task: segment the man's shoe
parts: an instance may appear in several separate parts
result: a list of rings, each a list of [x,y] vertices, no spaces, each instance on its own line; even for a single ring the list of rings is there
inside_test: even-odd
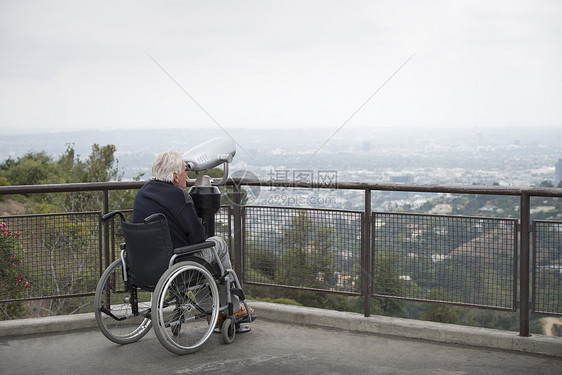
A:
[[[253,321],[258,317],[254,313],[254,309],[249,306],[249,315],[244,305],[242,305],[240,309],[233,314],[235,320],[240,321],[246,322],[248,323]],[[219,312],[217,320],[216,327],[221,327],[223,322],[227,316],[225,313]],[[210,325],[211,316],[207,316],[207,320]]]
[[[248,311],[246,311],[246,309],[244,305],[242,305],[240,309],[238,311],[234,313],[234,317],[237,319],[245,317],[246,316],[255,314],[254,313],[254,309],[250,307],[249,308],[249,313],[248,315]]]
[[[216,327],[220,326],[224,320],[226,316],[226,314],[225,314],[221,312],[220,311],[217,320]],[[211,319],[211,315],[209,315],[208,314],[207,319],[208,324],[210,324]]]
[[[250,307],[248,307],[249,311],[249,314],[246,310],[244,306],[242,306],[242,308],[234,314],[235,320],[236,318],[237,323],[250,323],[256,320],[258,316],[254,313],[254,309]]]

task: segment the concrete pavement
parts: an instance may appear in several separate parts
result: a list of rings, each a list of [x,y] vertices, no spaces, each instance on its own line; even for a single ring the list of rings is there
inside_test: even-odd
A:
[[[251,325],[252,332],[236,336],[235,342],[230,345],[223,345],[220,335],[214,335],[203,349],[191,355],[175,356],[160,345],[152,331],[138,343],[122,346],[111,343],[96,328],[91,314],[77,316],[0,322],[0,374],[97,374],[101,373],[210,374],[423,374],[556,374],[562,367],[562,339],[539,336],[527,338],[518,337],[517,333],[382,317],[365,318],[358,314],[265,303],[251,302],[261,318]]]

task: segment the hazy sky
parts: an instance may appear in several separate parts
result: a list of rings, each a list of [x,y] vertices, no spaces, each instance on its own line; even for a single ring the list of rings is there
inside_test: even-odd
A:
[[[180,128],[223,127],[228,130],[243,127],[326,127],[330,128],[367,126],[373,128],[387,126],[562,126],[562,0],[423,1],[419,0],[386,1],[54,1],[0,1],[0,132],[14,134],[43,130]]]

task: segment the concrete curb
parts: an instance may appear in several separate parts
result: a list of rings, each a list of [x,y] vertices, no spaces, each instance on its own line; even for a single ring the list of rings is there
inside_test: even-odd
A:
[[[0,321],[0,337],[5,336],[11,336],[62,332],[88,328],[97,326],[94,313],[85,313],[87,314],[64,315],[38,318],[20,319],[4,321]]]
[[[252,302],[251,305],[259,316],[269,320],[340,329],[365,333],[380,334],[445,343],[524,352],[562,357],[562,338],[539,335],[533,335],[529,337],[521,337],[515,332],[476,327],[472,327],[408,319],[395,318],[380,316],[365,317],[361,314],[305,307],[259,302]]]
[[[514,351],[562,357],[562,338],[539,335],[533,335],[529,337],[521,337],[515,332],[414,320],[377,316],[365,317],[361,314],[297,306],[252,301],[248,303],[255,309],[259,318],[287,323],[338,329],[362,333],[379,334],[445,343]],[[0,337],[61,332],[96,327],[96,321],[93,313],[6,321],[0,321]]]

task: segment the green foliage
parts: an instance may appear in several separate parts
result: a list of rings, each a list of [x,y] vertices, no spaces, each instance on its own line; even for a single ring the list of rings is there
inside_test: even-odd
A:
[[[10,159],[6,160],[0,169],[1,175],[6,178],[11,185],[33,185],[49,183],[50,171],[53,162],[52,158],[44,152],[32,153],[30,152],[21,157],[16,161]]]
[[[122,173],[120,174],[118,168],[113,166],[117,161],[114,156],[116,149],[114,145],[108,145],[101,147],[95,143],[92,147],[92,152],[85,164],[85,169],[83,177],[84,182],[101,182],[115,180],[120,181],[122,177]]]
[[[390,253],[386,251],[378,251],[375,256],[374,277],[374,292],[378,295],[399,296],[403,296],[403,284],[399,279],[399,265],[400,259],[398,253]],[[387,298],[374,299],[373,309],[385,315],[391,315],[399,313],[403,308],[403,301]]]
[[[1,176],[0,174],[0,186],[9,186],[10,184],[5,176]],[[6,197],[4,195],[0,195],[0,202],[1,202],[5,201]]]
[[[115,156],[116,149],[114,145],[101,146],[97,144],[92,144],[92,152],[86,160],[82,160],[75,152],[73,145],[67,144],[66,150],[56,161],[44,152],[34,153],[30,152],[15,160],[9,159],[0,165],[0,185],[25,185],[48,184],[80,183],[118,181],[122,179],[123,173],[119,171],[118,162]],[[89,211],[102,210],[102,197],[100,192],[80,192],[82,193],[38,194],[29,195],[26,199],[26,212],[31,213],[43,213],[61,211]],[[110,200],[115,207],[111,209],[132,208],[136,191],[110,191]],[[143,175],[139,175],[134,179],[138,180]]]
[[[261,249],[258,245],[251,243],[246,243],[246,249],[252,271],[256,272],[261,276],[257,279],[261,279],[272,284],[278,271],[280,259],[276,252],[269,249]]]
[[[34,265],[34,274],[42,275],[33,281],[34,296],[63,295],[93,291],[99,277],[98,261],[97,230],[92,230],[95,226],[67,216],[62,218],[55,223],[39,218],[34,230],[40,251],[27,254],[25,249],[20,249],[16,260],[24,259]],[[0,164],[0,185],[27,185],[102,182],[121,180],[123,174],[119,172],[115,155],[115,145],[102,146],[94,144],[90,155],[85,160],[76,154],[73,145],[67,145],[66,150],[56,161],[44,152],[34,153],[30,152],[15,160],[11,158]],[[26,213],[79,212],[101,211],[103,207],[103,192],[77,192],[72,193],[34,194],[16,197],[25,205]],[[76,312],[91,303],[91,299],[64,298],[45,301],[25,303],[26,311],[33,310],[32,305],[38,309],[34,313],[42,315],[56,315]],[[126,209],[132,207],[136,191],[119,191],[110,191],[111,209]],[[23,314],[22,302],[0,304],[4,317],[13,318]],[[25,289],[12,287],[11,294],[18,298]],[[1,286],[10,285],[5,279],[15,276],[2,273]],[[24,286],[27,279],[23,279]]]
[[[332,242],[333,228],[319,225],[311,220],[306,211],[298,211],[284,231],[281,243],[284,253],[281,260],[281,266],[278,271],[276,277],[277,282],[283,285],[328,289],[335,285],[336,277],[334,273],[334,255],[332,251]]]
[[[10,300],[23,297],[26,289],[31,288],[32,284],[23,273],[22,267],[23,261],[22,249],[19,238],[20,234],[9,231],[5,223],[1,221],[0,226],[0,299]],[[0,304],[0,320],[20,317],[23,313],[21,306],[21,302],[12,302],[10,303]]]
[[[0,186],[8,186],[11,184],[7,181],[9,180],[4,176],[0,176]]]
[[[26,185],[72,183],[89,182],[101,182],[121,179],[122,175],[117,168],[117,161],[114,155],[116,150],[114,145],[101,146],[97,144],[92,145],[92,152],[86,161],[82,161],[71,144],[67,144],[67,149],[56,161],[44,152],[29,152],[16,160],[8,159],[0,166],[0,176],[4,177],[10,185]]]
[[[446,323],[457,323],[460,315],[460,311],[458,307],[448,305],[440,303],[431,304],[422,316],[422,319],[432,321]],[[428,299],[439,301],[444,301],[451,300],[454,298],[446,296],[447,293],[441,289],[434,289],[428,294]]]
[[[33,280],[34,296],[61,296],[77,294],[94,291],[99,277],[99,251],[97,233],[98,219],[96,215],[85,216],[59,215],[54,218],[50,216],[38,217],[34,223],[34,229],[33,244],[28,244],[36,250],[26,256],[33,265]],[[70,314],[80,310],[83,301],[71,298],[60,298],[41,304],[42,314],[53,315]]]

